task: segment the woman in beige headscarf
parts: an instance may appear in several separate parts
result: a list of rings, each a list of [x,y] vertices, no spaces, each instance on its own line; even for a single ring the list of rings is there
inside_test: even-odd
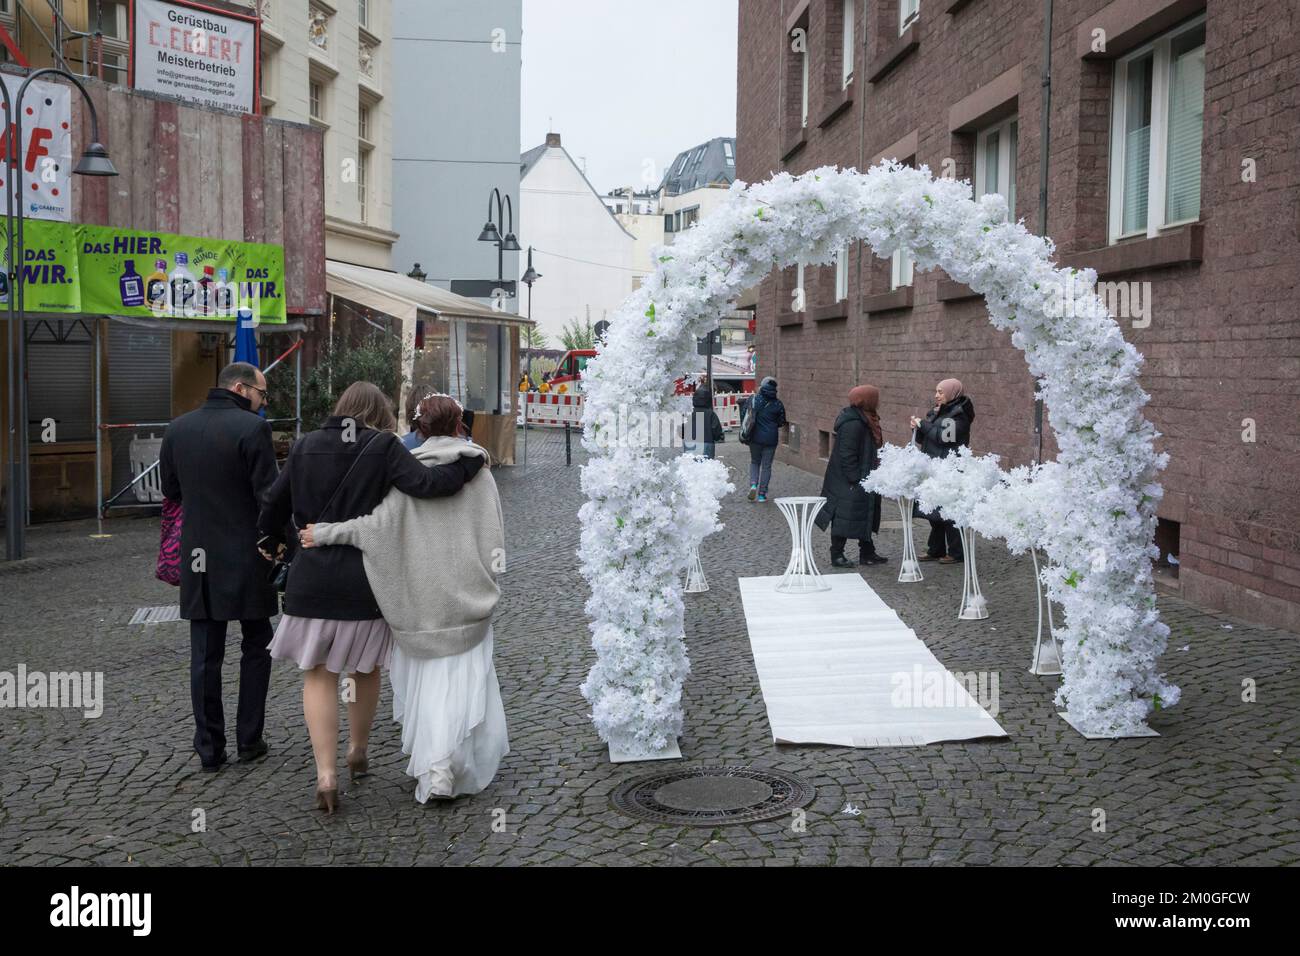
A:
[[[969,445],[971,424],[975,416],[973,402],[965,393],[962,383],[957,378],[947,378],[937,384],[934,395],[935,404],[924,419],[913,417],[910,422],[915,430],[915,442],[929,456],[939,458],[945,457],[960,447]],[[964,559],[959,532],[953,522],[944,520],[936,514],[928,516],[931,525],[926,554],[918,556],[921,561],[938,561],[944,564],[960,563]]]

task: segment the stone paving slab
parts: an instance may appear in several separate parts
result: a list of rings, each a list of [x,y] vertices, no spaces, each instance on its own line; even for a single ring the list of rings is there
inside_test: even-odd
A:
[[[102,671],[106,701],[98,720],[69,709],[0,709],[0,863],[54,865],[470,864],[899,865],[1295,864],[1300,861],[1295,742],[1300,726],[1297,634],[1254,626],[1162,596],[1161,610],[1174,632],[1163,666],[1184,691],[1183,703],[1154,717],[1159,739],[1087,742],[1055,716],[1055,679],[1029,675],[1035,598],[1029,562],[988,541],[979,543],[980,574],[993,616],[982,622],[957,622],[961,569],[926,566],[924,583],[896,583],[901,529],[885,526],[878,547],[896,560],[860,571],[867,580],[949,669],[997,674],[999,720],[1011,740],[875,749],[773,745],[751,656],[736,582],[740,575],[780,573],[789,550],[788,531],[777,510],[733,494],[723,506],[725,529],[702,547],[711,591],[687,597],[687,639],[693,667],[685,692],[687,723],[681,743],[686,765],[765,766],[799,775],[818,790],[804,818],[701,829],[636,822],[613,810],[609,796],[620,784],[664,765],[609,763],[577,689],[593,660],[582,610],[586,592],[576,569],[579,446],[566,469],[562,446],[529,436],[529,467],[497,470],[508,528],[509,563],[496,622],[496,654],[512,745],[496,780],[482,794],[446,805],[415,804],[386,685],[372,742],[372,776],[346,790],[340,815],[328,819],[311,809],[314,772],[300,706],[300,677],[292,665],[276,662],[268,708],[268,759],[203,775],[191,750],[186,624],[128,625],[135,608],[175,603],[175,590],[153,579],[157,518],[120,518],[107,523],[113,538],[93,542],[94,521],[38,526],[29,534],[35,571],[0,575],[0,669]],[[771,494],[816,494],[820,477],[777,464]],[[226,663],[226,707],[233,724],[238,651],[232,637]],[[719,447],[744,486],[747,450],[729,442]],[[1241,700],[1244,680],[1255,682],[1256,702]]]

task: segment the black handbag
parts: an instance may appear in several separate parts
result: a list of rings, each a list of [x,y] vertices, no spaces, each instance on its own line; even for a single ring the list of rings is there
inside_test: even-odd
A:
[[[268,582],[278,593],[285,593],[292,563],[292,559],[275,561],[273,566],[268,575]],[[310,523],[319,523],[332,504],[347,481],[356,465],[360,460],[366,446],[375,439],[373,435],[358,451],[315,521]]]

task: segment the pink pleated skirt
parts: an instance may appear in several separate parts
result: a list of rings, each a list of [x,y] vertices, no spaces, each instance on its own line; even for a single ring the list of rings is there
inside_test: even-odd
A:
[[[268,650],[273,658],[294,661],[300,669],[307,670],[323,665],[332,673],[369,673],[377,667],[388,668],[393,646],[392,632],[384,619],[362,620],[335,620],[297,617],[284,613]]]

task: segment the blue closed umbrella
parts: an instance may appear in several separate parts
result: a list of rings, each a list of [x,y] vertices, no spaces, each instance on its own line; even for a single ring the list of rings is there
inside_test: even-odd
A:
[[[235,361],[248,363],[260,368],[260,362],[257,344],[256,331],[253,319],[252,310],[247,308],[239,308],[235,341]],[[258,413],[261,417],[266,418],[266,407],[264,404]]]

